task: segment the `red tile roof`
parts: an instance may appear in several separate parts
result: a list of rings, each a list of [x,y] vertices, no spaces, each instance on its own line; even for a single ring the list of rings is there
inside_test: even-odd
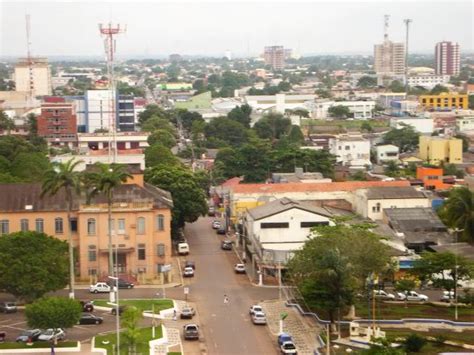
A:
[[[238,185],[243,179],[240,177],[234,177],[227,180],[220,185],[223,187],[228,187]]]
[[[231,186],[232,193],[274,193],[297,192],[323,192],[346,191],[354,191],[358,189],[373,187],[403,187],[410,186],[410,181],[349,181],[347,182],[315,183],[295,183],[273,184],[240,184]]]

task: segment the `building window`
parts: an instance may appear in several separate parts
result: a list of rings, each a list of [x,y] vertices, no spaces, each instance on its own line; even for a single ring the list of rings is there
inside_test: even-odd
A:
[[[273,222],[275,223],[261,223],[260,226],[263,229],[280,228],[289,228],[289,223],[287,222],[279,222],[281,223],[275,222],[277,223]]]
[[[137,220],[137,234],[145,234],[145,218],[143,217],[139,217]]]
[[[97,261],[97,255],[96,246],[94,245],[89,245],[88,250],[88,260],[89,262],[93,262]]]
[[[125,219],[118,219],[118,234],[125,234]]]
[[[87,231],[88,235],[95,235],[96,233],[96,220],[93,218],[89,218],[87,221]]]
[[[9,233],[9,220],[0,220],[0,235],[7,234]]]
[[[36,232],[41,233],[45,232],[44,231],[44,220],[40,218],[39,218],[35,220],[35,226]]]
[[[88,274],[89,276],[93,276],[97,275],[97,269],[93,268],[89,268],[88,270]]]
[[[315,221],[313,222],[301,222],[300,225],[301,228],[309,228],[322,225],[329,225],[329,222],[327,221]]]
[[[164,266],[164,264],[156,264],[157,268],[157,273],[161,273],[163,272],[162,270]]]
[[[372,207],[372,212],[376,213],[379,212],[380,212],[381,208],[381,204],[379,203],[376,204],[376,205]]]
[[[63,232],[63,219],[59,217],[57,218],[55,218],[55,233],[58,234],[62,234]]]
[[[163,257],[164,255],[165,257],[165,245],[163,244],[157,244],[157,256]]]
[[[157,230],[159,231],[163,231],[165,229],[164,226],[164,215],[160,214],[157,217]]]
[[[145,260],[146,258],[146,245],[144,244],[138,244],[138,248],[137,246],[138,252],[138,260]]]
[[[109,224],[110,230],[111,235],[114,235],[115,233],[115,221],[114,219],[110,219],[109,221],[110,225]]]
[[[29,220],[27,219],[21,219],[20,224],[20,228],[22,232],[28,231],[29,229]]]
[[[75,218],[71,218],[70,223],[70,227],[72,232],[77,232],[77,219]]]

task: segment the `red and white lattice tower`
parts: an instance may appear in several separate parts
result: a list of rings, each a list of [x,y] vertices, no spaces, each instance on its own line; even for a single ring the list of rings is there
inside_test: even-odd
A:
[[[109,163],[116,162],[117,149],[116,134],[116,125],[117,119],[116,110],[118,95],[116,89],[114,71],[114,63],[116,48],[116,42],[114,36],[121,34],[126,32],[126,26],[121,27],[120,23],[114,26],[111,22],[107,24],[99,24],[99,30],[104,39],[104,46],[107,63],[107,67],[108,89],[111,94],[109,114],[109,125],[108,129],[110,137],[108,148],[109,154]]]

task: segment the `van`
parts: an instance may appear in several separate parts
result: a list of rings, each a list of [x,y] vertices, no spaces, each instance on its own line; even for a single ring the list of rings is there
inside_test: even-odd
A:
[[[188,243],[179,243],[178,246],[178,254],[181,255],[185,255],[189,254],[189,247]]]

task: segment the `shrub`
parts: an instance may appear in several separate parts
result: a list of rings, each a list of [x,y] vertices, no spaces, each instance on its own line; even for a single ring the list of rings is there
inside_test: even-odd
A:
[[[412,333],[406,338],[405,343],[405,347],[408,352],[419,352],[423,347],[426,343],[426,339],[418,334]]]

